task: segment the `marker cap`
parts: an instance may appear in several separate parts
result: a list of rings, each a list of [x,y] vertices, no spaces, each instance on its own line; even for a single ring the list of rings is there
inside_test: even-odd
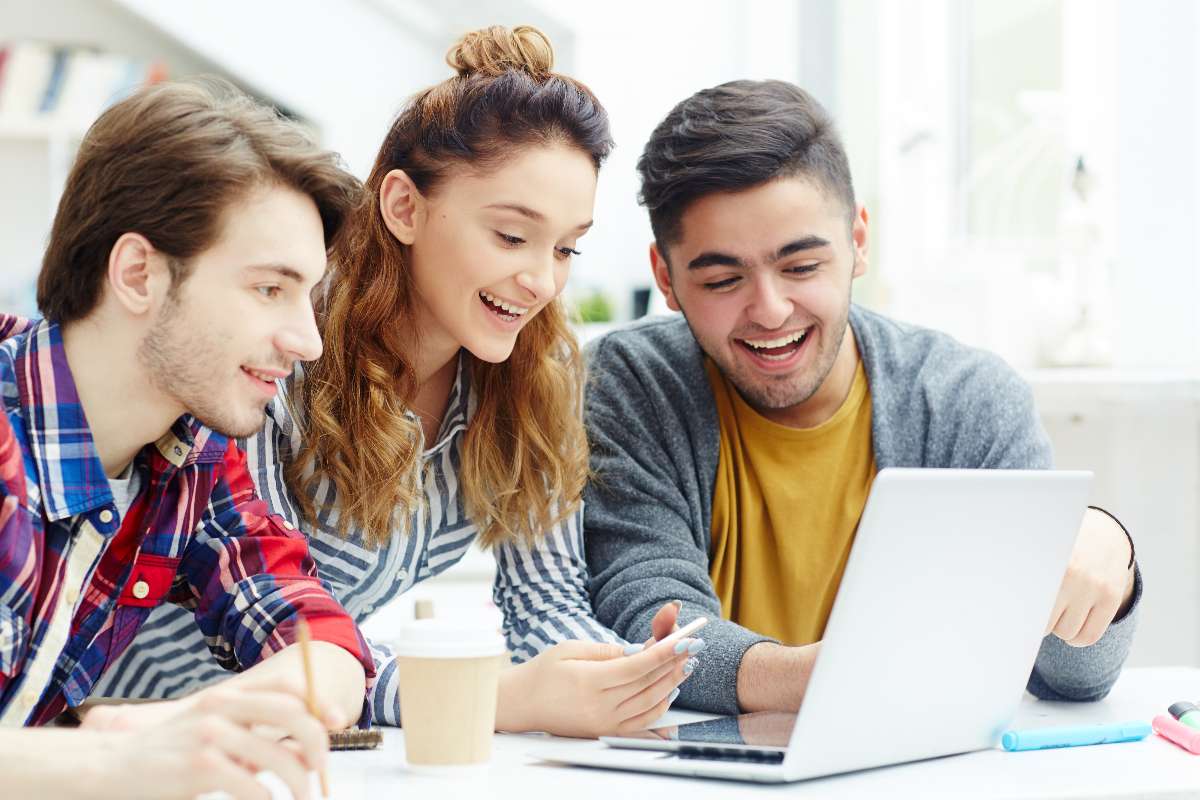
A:
[[[1194,703],[1186,701],[1182,701],[1174,703],[1169,706],[1169,712],[1175,719],[1179,719],[1185,714],[1192,711],[1197,711],[1198,707]]]

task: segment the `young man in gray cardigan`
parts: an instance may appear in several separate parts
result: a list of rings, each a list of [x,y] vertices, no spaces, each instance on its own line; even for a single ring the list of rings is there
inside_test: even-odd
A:
[[[825,111],[806,92],[788,83],[737,81],[700,92],[679,104],[653,132],[638,165],[655,240],[649,254],[655,280],[677,317],[652,319],[609,334],[590,347],[586,410],[595,476],[585,494],[585,536],[594,608],[600,621],[631,641],[667,633],[651,622],[663,602],[681,600],[680,624],[705,614],[707,650],[679,696],[681,705],[723,713],[799,707],[871,480],[884,467],[1049,469],[1052,448],[1037,419],[1029,389],[1003,360],[938,333],[890,320],[851,303],[851,281],[867,271],[868,214],[855,200],[846,155]],[[1027,688],[1040,698],[1090,700],[1106,695],[1129,652],[1141,583],[1127,532],[1105,512],[1081,509],[1083,524]],[[919,575],[896,574],[896,581],[921,580]]]

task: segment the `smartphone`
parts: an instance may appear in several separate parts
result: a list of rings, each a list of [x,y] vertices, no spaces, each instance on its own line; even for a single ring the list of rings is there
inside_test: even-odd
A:
[[[705,626],[708,622],[707,617],[698,617],[672,633],[663,639],[655,643],[652,647],[668,644],[673,645],[679,640],[688,637]]]

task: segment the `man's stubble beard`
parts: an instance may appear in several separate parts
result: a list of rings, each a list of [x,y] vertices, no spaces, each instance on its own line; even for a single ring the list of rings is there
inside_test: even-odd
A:
[[[233,438],[250,436],[258,431],[265,420],[265,402],[263,413],[255,420],[238,420],[236,410],[221,404],[222,387],[216,379],[212,367],[221,363],[222,350],[214,340],[198,332],[201,327],[190,325],[177,299],[169,297],[150,330],[138,346],[137,359],[158,391],[173,399],[205,426],[223,435]],[[193,326],[198,333],[183,335],[182,331]]]
[[[724,350],[719,358],[705,346],[692,324],[683,305],[679,303],[681,311],[692,334],[703,351],[714,363],[723,376],[730,382],[751,407],[759,411],[776,411],[790,408],[803,404],[814,396],[828,378],[835,364],[844,340],[849,317],[849,302],[847,302],[841,318],[836,324],[837,329],[835,337],[831,340],[825,338],[823,329],[820,340],[825,350],[819,353],[817,362],[809,371],[765,379],[769,383],[753,382],[738,374],[735,355],[733,363],[725,363]],[[800,381],[799,385],[789,386],[791,381]],[[741,347],[735,343],[730,347]]]

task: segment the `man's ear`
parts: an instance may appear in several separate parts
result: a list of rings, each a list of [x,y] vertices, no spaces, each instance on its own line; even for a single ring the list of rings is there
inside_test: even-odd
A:
[[[673,311],[682,311],[676,299],[671,282],[671,272],[666,258],[659,250],[656,242],[651,242],[649,249],[650,261],[655,282],[666,301],[667,307]]]
[[[405,171],[395,168],[386,175],[380,188],[379,199],[382,218],[389,231],[403,244],[411,245],[415,242],[417,228],[425,208],[425,199]]]
[[[869,216],[865,206],[858,206],[852,226],[852,242],[854,249],[854,267],[851,277],[858,278],[865,274],[869,266],[868,252],[869,248]]]
[[[137,233],[123,233],[110,251],[106,276],[108,289],[117,303],[133,316],[141,316],[153,311],[170,289],[171,275],[164,255],[158,252],[145,237]]]

